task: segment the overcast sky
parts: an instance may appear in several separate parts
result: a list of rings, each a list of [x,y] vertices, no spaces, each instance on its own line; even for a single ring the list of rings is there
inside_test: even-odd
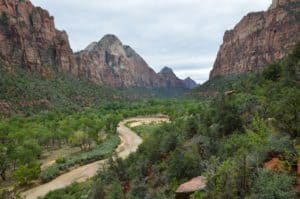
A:
[[[233,28],[236,23],[248,12],[266,10],[271,3],[271,0],[85,0],[31,0],[35,5],[40,6],[48,10],[55,18],[56,28],[67,31],[73,51],[77,51],[83,49],[90,43],[94,41],[99,41],[104,35],[109,33],[118,36],[123,43],[129,45],[139,53],[154,70],[158,71],[164,66],[170,66],[180,78],[191,77],[199,83],[203,82],[208,79],[209,71],[211,70],[223,37],[224,31]]]

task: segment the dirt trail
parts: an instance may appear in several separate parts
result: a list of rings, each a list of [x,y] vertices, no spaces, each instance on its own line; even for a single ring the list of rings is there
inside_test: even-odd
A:
[[[35,199],[45,196],[48,192],[68,186],[75,182],[83,182],[96,175],[98,170],[105,166],[107,159],[82,166],[58,177],[52,181],[48,183],[40,185],[25,192],[21,195],[26,199]],[[138,146],[142,143],[142,139],[137,135],[130,129],[125,126],[126,123],[131,122],[139,122],[140,125],[149,123],[154,122],[166,122],[169,120],[165,117],[136,117],[134,118],[127,119],[119,123],[117,130],[121,139],[121,143],[116,150],[118,157],[124,159],[128,157],[132,153],[136,152]]]

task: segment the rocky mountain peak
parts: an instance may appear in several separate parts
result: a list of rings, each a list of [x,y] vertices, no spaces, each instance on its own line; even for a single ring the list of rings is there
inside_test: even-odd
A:
[[[178,88],[185,88],[184,82],[176,76],[172,69],[170,67],[166,66],[164,67],[163,67],[161,71],[158,74],[161,78],[162,79],[166,82],[167,86],[167,87]]]
[[[183,80],[183,81],[186,87],[186,88],[191,89],[195,88],[195,86],[196,88],[198,84],[192,79],[189,77]]]
[[[84,50],[76,54],[76,59],[78,63],[80,76],[81,77],[88,79],[98,84],[104,85],[112,87],[141,87],[154,88],[165,87],[163,80],[157,75],[153,69],[151,69],[141,56],[140,56],[129,46],[123,45],[121,41],[114,35],[109,34],[104,36],[99,42],[94,42],[91,44]]]
[[[173,71],[170,67],[166,66],[164,67],[163,67],[161,71],[160,72],[160,73],[167,74],[174,74],[175,75]]]
[[[121,56],[126,57],[126,55],[124,47],[122,43],[118,37],[114,35],[110,34],[107,34],[100,40],[96,46],[97,50],[100,51],[104,51],[108,54]]]
[[[103,37],[98,43],[100,45],[106,48],[108,48],[114,45],[116,45],[123,46],[123,45],[119,38],[116,36],[112,34],[108,34],[104,36]]]

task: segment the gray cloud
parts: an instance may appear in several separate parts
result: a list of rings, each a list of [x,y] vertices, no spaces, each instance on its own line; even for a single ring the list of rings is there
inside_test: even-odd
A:
[[[51,14],[55,16],[55,21],[58,28],[66,30],[68,32],[72,48],[76,51],[83,49],[91,42],[100,40],[103,35],[110,33],[117,35],[124,43],[133,47],[156,71],[160,70],[162,66],[167,65],[173,68],[177,75],[182,78],[190,76],[200,82],[207,80],[209,72],[213,64],[215,58],[225,30],[230,29],[248,12],[253,11],[265,10],[271,2],[271,0],[167,0],[160,1],[150,0],[91,0],[87,1],[77,0],[31,0],[34,4],[49,10]]]

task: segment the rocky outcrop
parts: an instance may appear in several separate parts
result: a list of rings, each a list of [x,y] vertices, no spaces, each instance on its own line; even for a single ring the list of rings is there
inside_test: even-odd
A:
[[[183,80],[183,81],[186,88],[191,89],[195,89],[193,88],[197,87],[198,84],[193,80],[189,77]]]
[[[165,87],[164,81],[161,79],[159,77],[138,54],[129,46],[124,46],[120,40],[116,36],[112,35],[105,35],[99,42],[95,42],[91,44],[84,50],[76,53],[76,59],[79,66],[79,76],[82,78],[86,78],[96,83],[107,86],[114,87],[141,87],[152,88]]]
[[[220,48],[212,72],[211,70],[210,79],[219,76],[244,73],[250,71],[258,71],[264,67],[268,63],[281,59],[292,50],[296,43],[300,41],[300,4],[299,0],[274,0],[268,11],[251,13],[246,16],[236,25],[234,29],[226,32],[224,36],[223,43]]]
[[[176,191],[176,199],[188,199],[192,198],[190,196],[197,191],[199,191],[205,189],[207,185],[207,181],[206,177],[202,176],[197,176],[199,177],[194,178],[189,181],[185,183],[180,185]]]
[[[33,6],[29,0],[0,0],[0,60],[6,65],[19,65],[39,72],[43,75],[49,76],[53,71],[58,69],[59,71],[71,73],[77,75],[77,66],[71,50],[66,32],[56,30],[54,23],[54,19],[47,11],[42,9],[43,8]]]
[[[172,69],[166,66],[158,73],[158,74],[160,78],[164,80],[167,87],[174,88],[185,88],[185,85],[183,81],[176,76]]]

